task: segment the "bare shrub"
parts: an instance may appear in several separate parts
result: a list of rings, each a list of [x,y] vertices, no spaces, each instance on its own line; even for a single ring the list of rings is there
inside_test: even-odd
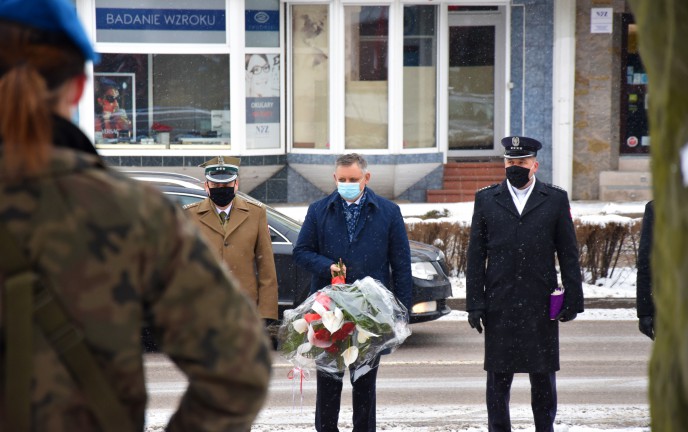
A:
[[[465,272],[466,268],[466,255],[470,231],[470,227],[464,224],[453,222],[441,221],[443,222],[425,222],[406,224],[409,239],[433,245],[439,248],[445,254],[447,265],[452,275],[456,275]]]
[[[574,224],[579,250],[582,275],[585,282],[592,284],[603,278],[612,278],[618,267],[635,267],[641,224],[641,219],[627,221],[612,221],[604,223],[576,220]],[[433,245],[439,248],[445,255],[448,267],[452,275],[459,275],[465,273],[466,267],[466,256],[469,240],[470,226],[464,223],[443,221],[424,221],[406,224],[409,239]]]

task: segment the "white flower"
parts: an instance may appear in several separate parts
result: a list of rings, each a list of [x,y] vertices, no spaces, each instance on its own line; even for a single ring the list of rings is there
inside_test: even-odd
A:
[[[297,333],[302,334],[307,331],[309,326],[308,322],[304,319],[298,319],[294,321],[293,320],[292,325],[294,329]]]
[[[312,306],[311,307],[315,312],[321,316],[322,316],[328,311],[326,307],[319,302],[318,301],[314,301]]]
[[[297,355],[301,355],[309,351],[312,347],[313,346],[309,343],[307,342],[302,344],[297,347]]]
[[[342,353],[341,355],[347,368],[350,365],[354,362],[355,362],[358,356],[359,352],[358,348],[355,346],[351,346]]]
[[[370,337],[377,337],[380,335],[375,334],[364,329],[358,325],[356,325],[356,328],[358,332],[357,335],[357,339],[358,343],[363,343],[367,341]]]
[[[335,307],[335,311],[325,311],[321,316],[323,325],[330,333],[334,333],[342,327],[344,319],[343,313],[340,309]]]

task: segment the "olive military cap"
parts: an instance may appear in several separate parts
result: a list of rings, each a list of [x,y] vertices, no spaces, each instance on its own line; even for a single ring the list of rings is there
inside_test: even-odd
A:
[[[219,156],[201,164],[200,167],[205,168],[205,178],[209,181],[216,183],[228,183],[233,181],[237,178],[240,162],[240,158]]]

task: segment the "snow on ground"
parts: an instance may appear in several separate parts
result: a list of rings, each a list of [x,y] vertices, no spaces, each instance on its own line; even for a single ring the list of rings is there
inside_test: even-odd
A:
[[[441,406],[410,405],[378,408],[377,416],[378,430],[389,432],[486,432],[486,413],[483,405],[448,405]],[[554,430],[560,432],[649,432],[649,410],[647,406],[609,405],[560,405]],[[298,408],[264,407],[251,431],[257,432],[294,432],[313,431],[314,406]],[[574,202],[570,203],[573,217],[587,223],[625,222],[641,216],[644,211],[645,202]],[[588,298],[635,298],[636,271],[631,268],[622,268],[609,278],[599,280],[596,285],[584,284],[584,296]],[[433,211],[446,216],[439,219],[444,221],[470,223],[473,209],[473,202],[465,203],[427,204],[400,204],[401,212],[407,222],[423,221],[419,217]],[[577,320],[637,320],[635,309],[589,309],[578,315]],[[530,405],[512,405],[511,410],[513,431],[534,432]],[[148,410],[146,432],[162,432],[172,412],[168,410]],[[305,218],[307,206],[277,206],[279,211],[300,222]],[[451,280],[454,298],[465,298],[465,278],[454,276]],[[351,407],[343,407],[340,414],[341,432],[351,431]],[[441,320],[467,321],[467,313],[460,311],[453,311]]]
[[[604,221],[614,220],[616,221],[642,217],[646,202],[615,202],[593,201],[571,201],[571,213],[574,218],[584,220],[591,224],[594,220]],[[415,221],[432,211],[448,216],[438,219],[444,221],[470,223],[473,210],[473,202],[463,202],[459,203],[399,203],[402,215],[408,222]],[[300,222],[304,221],[308,205],[279,205],[274,207],[279,211]]]
[[[377,430],[389,432],[487,432],[487,425],[486,411],[484,405],[399,405],[377,410]],[[648,406],[609,405],[559,405],[554,430],[556,432],[650,432]],[[314,407],[299,407],[298,404],[294,407],[265,408],[257,417],[251,432],[313,432]],[[515,404],[510,407],[513,431],[534,432],[531,407],[524,404]],[[146,432],[164,432],[164,425],[172,414],[171,410],[149,410],[147,414],[147,425]],[[341,432],[351,432],[352,407],[341,407],[339,424]]]

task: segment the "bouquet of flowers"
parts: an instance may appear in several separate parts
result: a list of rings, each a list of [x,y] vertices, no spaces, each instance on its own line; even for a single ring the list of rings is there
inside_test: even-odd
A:
[[[383,351],[390,352],[397,348],[411,334],[408,324],[408,310],[379,282],[369,276],[352,284],[339,283],[327,286],[311,296],[295,309],[285,311],[283,323],[279,331],[282,355],[299,370],[309,370],[312,366],[341,380],[340,372],[351,366],[356,370],[352,379],[355,380],[370,370],[370,364]]]

